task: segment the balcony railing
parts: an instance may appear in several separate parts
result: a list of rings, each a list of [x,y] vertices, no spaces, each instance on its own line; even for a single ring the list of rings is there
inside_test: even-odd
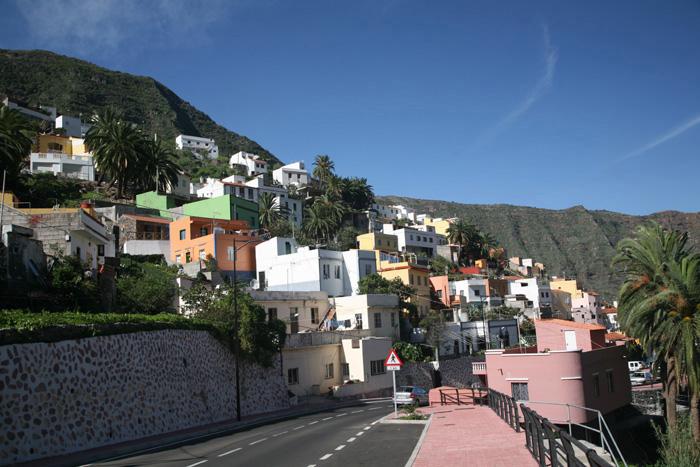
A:
[[[67,160],[88,163],[92,163],[93,158],[89,155],[71,155],[56,151],[52,153],[50,149],[48,153],[35,153],[36,158],[39,159]]]
[[[472,362],[472,371],[474,375],[485,375],[487,374],[487,370],[486,363],[484,362]]]
[[[288,334],[285,343],[285,349],[289,349],[327,345],[340,344],[343,339],[359,339],[370,336],[370,330],[351,330],[342,332],[308,332],[293,334]]]
[[[131,240],[169,240],[169,232],[165,231],[166,232],[128,232],[124,234],[124,238],[126,241]]]

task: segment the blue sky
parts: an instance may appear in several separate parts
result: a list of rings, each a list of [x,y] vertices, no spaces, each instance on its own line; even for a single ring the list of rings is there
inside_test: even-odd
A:
[[[130,74],[152,76],[222,125],[256,141],[286,163],[305,160],[309,169],[316,155],[328,153],[340,175],[366,177],[377,195],[392,195],[475,204],[508,204],[560,210],[575,206],[633,214],[646,214],[667,210],[700,212],[700,2],[696,1],[445,1],[358,0],[351,2],[259,0],[164,1],[2,0],[3,15],[0,19],[0,48],[49,50]]]

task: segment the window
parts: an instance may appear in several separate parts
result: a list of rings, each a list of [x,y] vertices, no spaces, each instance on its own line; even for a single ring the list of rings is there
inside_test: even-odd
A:
[[[427,286],[428,286],[428,277],[426,276],[424,276],[424,285]]]
[[[335,267],[335,272],[334,276],[336,279],[340,279],[340,267],[341,266],[337,265]]]
[[[408,236],[410,237],[410,240],[413,240],[413,238],[414,240],[413,235]]]
[[[298,319],[299,317],[297,308],[290,308],[290,331],[293,335],[299,332],[299,321]]]
[[[199,250],[199,259],[203,261],[206,259],[206,253],[204,249],[200,249],[202,250]]]
[[[530,285],[527,283],[521,283],[521,287],[526,287]]]
[[[204,236],[208,235],[208,228],[206,227],[201,227],[200,230],[200,236]]]
[[[288,369],[288,384],[298,384],[299,380],[298,372],[298,368],[290,368],[292,369]]]
[[[186,252],[185,257],[185,262],[187,263],[191,262],[191,254],[190,252]]]
[[[235,254],[233,246],[228,246],[227,249],[227,257],[229,261],[233,261],[235,256]]]
[[[311,323],[314,324],[318,324],[319,320],[318,312],[318,308],[313,308],[312,306],[311,311]]]
[[[328,264],[324,264],[323,263],[322,268],[323,279],[329,279],[330,275],[330,267]]]
[[[429,240],[430,243],[433,243],[433,239],[432,236]]]
[[[381,244],[381,239],[377,239],[377,245],[380,246],[381,246],[382,242]]]
[[[176,261],[177,263],[181,263],[181,255],[176,255]]]
[[[397,241],[394,241],[394,247],[397,247]]]
[[[277,309],[275,308],[269,308],[268,311],[268,320],[278,319],[277,318]]]
[[[289,242],[285,242],[285,254],[291,254],[291,243]]]
[[[382,360],[374,360],[372,361],[371,362],[371,375],[374,375],[385,374],[386,372],[384,365],[384,361]]]
[[[104,245],[98,245],[98,256],[103,256],[105,255],[104,250]]]
[[[390,317],[391,315],[391,326],[392,328],[396,326],[395,312],[391,312]]]
[[[474,291],[474,295],[476,296],[480,296],[480,290],[476,289]]]
[[[342,370],[342,374],[343,378],[349,378],[350,374],[349,364],[347,363],[343,363],[341,364]]]
[[[612,371],[607,371],[606,375],[607,379],[608,393],[614,393],[614,384],[613,375]]]
[[[363,314],[359,313],[355,315],[356,327],[358,329],[363,329],[363,322],[362,315]]]
[[[185,240],[186,238],[186,230],[182,229],[184,230],[180,230],[179,234],[180,238],[180,240]]]
[[[598,374],[594,374],[593,378],[594,392],[594,396],[599,398],[600,394],[599,380],[599,376]]]
[[[374,315],[374,327],[376,328],[380,328],[382,327],[381,318],[381,313],[377,312],[375,312]]]
[[[529,396],[528,383],[511,383],[512,395],[516,401],[520,400],[525,401],[529,400]]]
[[[333,363],[331,363],[325,365],[325,378],[329,379],[330,378],[334,378],[334,368]]]
[[[414,283],[413,275],[409,273],[409,281],[412,286]]]
[[[366,264],[365,267],[365,276],[372,274],[372,269],[370,264]]]

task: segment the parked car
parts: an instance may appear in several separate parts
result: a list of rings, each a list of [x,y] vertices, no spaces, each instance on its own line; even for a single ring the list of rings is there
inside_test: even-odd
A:
[[[628,361],[628,369],[630,373],[642,370],[643,369],[647,368],[647,366],[641,361]]]
[[[639,385],[652,383],[655,380],[650,372],[639,371],[641,372],[635,372],[630,376],[630,380],[632,385]]]
[[[411,404],[422,405],[427,405],[429,402],[429,396],[428,392],[425,388],[417,386],[400,386],[394,395],[393,400],[397,405],[407,405]]]

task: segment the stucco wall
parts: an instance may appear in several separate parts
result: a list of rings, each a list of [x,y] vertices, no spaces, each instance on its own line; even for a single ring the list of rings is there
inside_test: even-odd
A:
[[[0,434],[0,465],[8,465],[35,459],[64,454],[235,418],[235,357],[206,331],[162,330],[47,343],[8,345],[0,347],[0,418],[3,428]],[[286,385],[279,368],[263,369],[257,366],[244,364],[241,369],[242,416],[289,407]]]

